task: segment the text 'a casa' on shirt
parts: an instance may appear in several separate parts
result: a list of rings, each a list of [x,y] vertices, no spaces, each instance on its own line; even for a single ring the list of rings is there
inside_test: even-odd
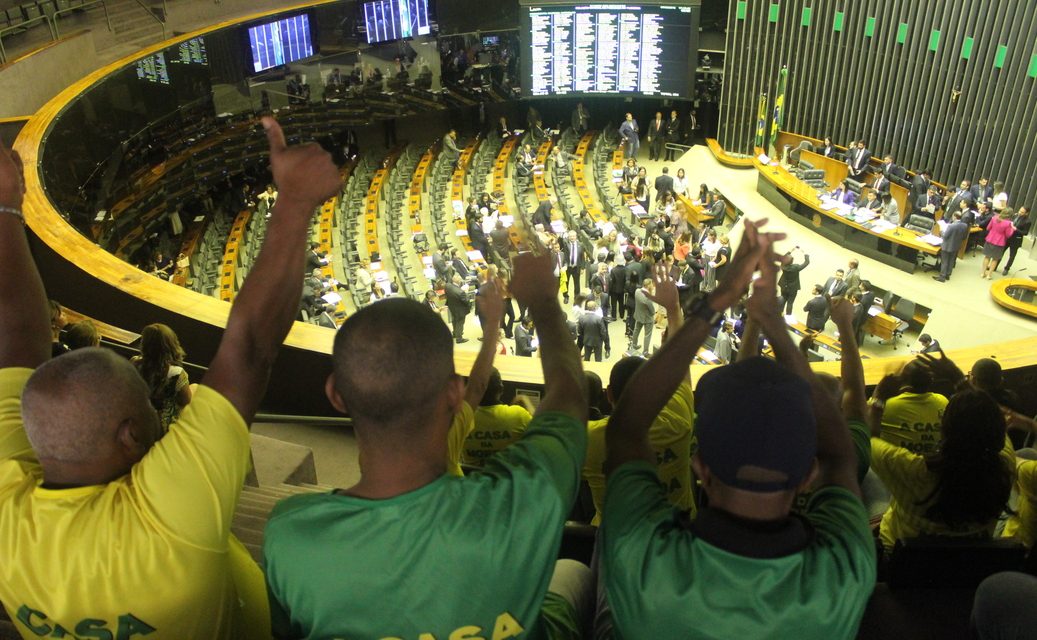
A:
[[[585,423],[558,412],[534,416],[523,438],[489,459],[481,471],[461,478],[445,475],[417,490],[385,500],[369,500],[333,493],[294,496],[277,504],[265,531],[264,558],[275,634],[287,637],[358,638],[542,637],[541,607],[555,566],[565,519],[577,493],[586,443]]]
[[[532,419],[531,414],[523,407],[515,405],[498,404],[487,406],[479,406],[474,413],[474,428],[464,441],[463,462],[468,465],[482,467],[487,459],[519,439]]]
[[[938,477],[929,470],[924,456],[914,454],[904,448],[890,444],[883,439],[872,437],[872,468],[889,491],[891,496],[889,506],[882,519],[880,527],[880,539],[886,550],[891,550],[897,540],[905,540],[922,536],[960,537],[969,538],[990,538],[997,523],[997,517],[989,521],[952,526],[929,519],[925,514],[931,502],[930,498],[937,484]],[[1015,479],[1015,454],[1010,439],[1006,436],[1005,445],[1000,454],[1002,462]]]
[[[0,559],[0,598],[23,637],[86,637],[170,639],[203,638],[270,638],[269,615],[262,573],[241,544],[228,531],[249,463],[249,437],[247,427],[233,406],[217,392],[201,385],[169,431],[127,475],[104,485],[59,489],[42,488],[42,471],[22,426],[20,395],[32,371],[27,369],[0,369]]]
[[[694,418],[694,397],[691,382],[685,381],[678,388],[651,425],[648,434],[651,447],[656,456],[659,476],[665,488],[669,503],[681,510],[690,512],[690,517],[694,519],[696,508],[693,491],[693,478],[690,461],[695,446],[693,430]],[[609,418],[588,422],[588,450],[582,473],[591,490],[595,511],[592,525],[600,525],[606,493],[606,480],[604,469],[606,454],[605,436]]]
[[[602,574],[617,639],[684,640],[688,639],[823,640],[854,637],[876,580],[875,546],[868,527],[867,513],[860,499],[844,488],[828,486],[815,491],[802,517],[792,516],[780,525],[755,526],[714,509],[703,509],[694,523],[689,523],[669,504],[653,465],[640,461],[624,464],[610,476],[602,527]]]
[[[1002,533],[1002,537],[1014,537],[1028,548],[1032,548],[1037,539],[1037,460],[1027,460],[1018,464],[1015,488],[1018,495],[1018,504],[1015,512],[1010,514]]]
[[[941,426],[943,414],[949,400],[941,394],[930,392],[921,393],[905,392],[886,401],[881,421],[882,425],[882,439],[920,455],[936,453],[941,437]]]

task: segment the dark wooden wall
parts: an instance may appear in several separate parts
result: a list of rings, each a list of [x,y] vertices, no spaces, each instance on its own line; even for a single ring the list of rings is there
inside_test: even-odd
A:
[[[1005,182],[1012,206],[1037,202],[1037,184],[1033,169],[1037,156],[1037,6],[1032,0],[745,0],[743,19],[738,0],[731,0],[728,16],[727,50],[719,138],[726,150],[751,153],[759,94],[766,90],[772,106],[778,69],[784,64],[790,68],[784,129],[816,137],[831,135],[838,145],[863,136],[875,156],[891,152],[899,163],[915,170],[931,168],[935,179],[947,185],[984,176]],[[810,9],[809,25],[804,25],[804,9]],[[772,4],[777,6],[777,21],[772,21]],[[841,31],[835,28],[842,13]]]

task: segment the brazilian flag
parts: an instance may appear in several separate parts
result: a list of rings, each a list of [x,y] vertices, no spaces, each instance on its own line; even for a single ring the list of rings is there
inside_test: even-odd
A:
[[[770,145],[776,148],[776,142],[778,133],[782,126],[784,115],[784,102],[788,72],[787,67],[783,66],[779,73],[777,85],[775,102],[773,112],[770,141]]]
[[[755,146],[760,148],[764,147],[766,140],[766,128],[767,106],[767,94],[762,92],[759,101],[757,123],[755,141]]]

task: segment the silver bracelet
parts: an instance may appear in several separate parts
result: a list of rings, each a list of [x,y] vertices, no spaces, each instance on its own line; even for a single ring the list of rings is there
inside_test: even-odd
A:
[[[24,221],[25,222],[23,213],[21,209],[19,208],[4,206],[0,206],[0,213],[4,213],[12,215],[20,219],[24,225]]]

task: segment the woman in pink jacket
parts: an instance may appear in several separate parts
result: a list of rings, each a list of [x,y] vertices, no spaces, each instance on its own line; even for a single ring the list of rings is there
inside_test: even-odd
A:
[[[997,268],[1007,246],[1009,238],[1013,235],[1015,228],[1010,219],[1014,213],[1012,209],[1006,207],[990,220],[987,227],[984,249],[984,257],[981,277],[991,279],[991,275]]]

